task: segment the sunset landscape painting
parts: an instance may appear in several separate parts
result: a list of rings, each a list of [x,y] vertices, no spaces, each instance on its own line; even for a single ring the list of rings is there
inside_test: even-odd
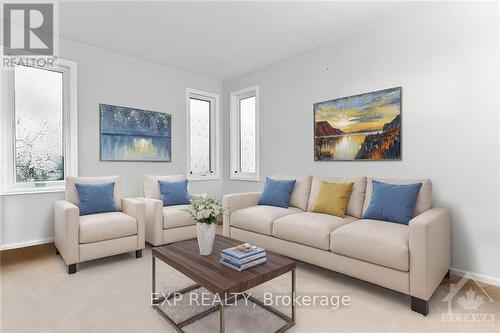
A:
[[[397,87],[378,91],[316,103],[314,105],[314,155],[315,161],[375,160],[401,160],[401,87]]]

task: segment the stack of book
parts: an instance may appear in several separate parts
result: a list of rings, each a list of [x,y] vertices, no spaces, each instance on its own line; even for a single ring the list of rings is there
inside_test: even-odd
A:
[[[241,272],[242,271],[266,262],[267,260],[266,253],[265,249],[245,243],[231,248],[225,249],[221,252],[220,263],[233,269]]]

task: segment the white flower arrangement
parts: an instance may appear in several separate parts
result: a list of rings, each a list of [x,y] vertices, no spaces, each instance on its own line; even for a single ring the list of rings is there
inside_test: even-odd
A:
[[[208,224],[213,224],[217,223],[217,218],[222,215],[224,210],[222,200],[214,196],[210,195],[199,197],[192,200],[190,206],[186,210],[189,215],[198,222]]]

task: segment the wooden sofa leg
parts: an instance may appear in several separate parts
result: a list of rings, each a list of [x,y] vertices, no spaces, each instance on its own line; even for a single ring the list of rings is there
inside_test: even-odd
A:
[[[60,253],[58,249],[56,247],[56,255],[60,255]]]
[[[446,279],[449,279],[450,277],[450,270],[448,270],[445,276]]]
[[[428,301],[423,300],[419,298],[411,296],[411,310],[419,313],[425,316],[429,313],[429,306]]]
[[[135,253],[136,258],[141,258],[142,256],[142,250],[136,250]]]
[[[68,265],[68,274],[72,274],[76,273],[77,269],[77,264],[70,264],[72,265]]]

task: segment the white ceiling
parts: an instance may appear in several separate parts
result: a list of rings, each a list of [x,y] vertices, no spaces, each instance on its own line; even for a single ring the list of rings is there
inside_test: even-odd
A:
[[[427,3],[402,1],[394,2],[147,2],[143,1],[125,2],[70,2],[60,2],[60,35],[78,41],[190,72],[223,80],[240,75],[361,31],[416,10]]]

